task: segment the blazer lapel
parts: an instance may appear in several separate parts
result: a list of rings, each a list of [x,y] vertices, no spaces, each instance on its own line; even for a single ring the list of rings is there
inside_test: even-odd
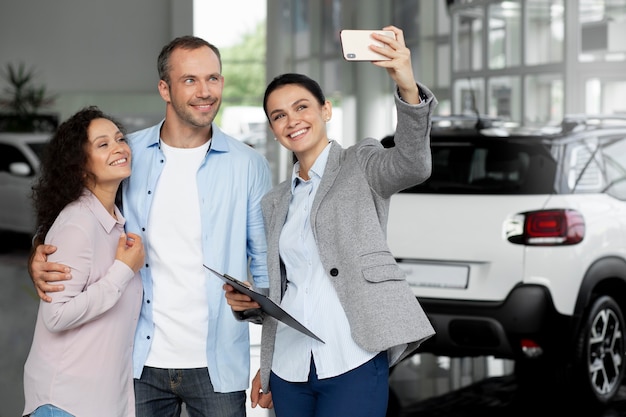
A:
[[[341,154],[343,150],[339,144],[336,141],[332,140],[326,165],[321,181],[311,208],[310,221],[312,226],[315,224],[316,216],[319,206],[329,191],[336,179],[339,172],[340,165],[339,163]],[[313,227],[313,233],[315,233],[315,229]]]
[[[268,268],[270,262],[279,267],[279,271],[281,278],[281,282],[275,282],[270,279],[270,291],[271,297],[275,302],[280,303],[286,284],[286,276],[283,272],[284,268],[281,268],[282,262],[279,255],[279,242],[281,231],[286,221],[287,216],[291,199],[290,184],[288,180],[283,184],[283,188],[274,202],[273,213],[272,218],[274,219],[268,234],[268,248],[276,248],[268,251]],[[278,256],[270,258],[271,254],[275,254]]]

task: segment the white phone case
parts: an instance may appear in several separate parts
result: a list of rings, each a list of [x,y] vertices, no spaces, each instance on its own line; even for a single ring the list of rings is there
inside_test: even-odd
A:
[[[383,46],[384,44],[373,39],[370,35],[374,32],[380,33],[395,39],[395,34],[393,31],[373,30],[343,30],[340,32],[340,36],[342,47],[342,51],[344,59],[350,61],[366,61],[389,60],[389,58],[374,52],[369,49],[369,45]]]

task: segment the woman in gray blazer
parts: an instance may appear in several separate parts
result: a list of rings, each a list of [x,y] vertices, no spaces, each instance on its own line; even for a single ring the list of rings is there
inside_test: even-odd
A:
[[[269,297],[324,341],[318,341],[268,316],[263,317],[261,369],[253,381],[251,397],[253,406],[274,407],[277,417],[321,416],[386,416],[389,367],[408,355],[435,332],[409,287],[386,242],[386,228],[390,197],[398,191],[426,180],[431,174],[430,129],[431,113],[437,103],[432,93],[414,79],[409,50],[405,45],[402,30],[391,26],[384,29],[394,31],[397,37],[373,36],[388,47],[373,49],[391,59],[373,63],[387,70],[397,86],[395,97],[398,117],[394,148],[385,149],[377,139],[368,138],[346,149],[327,137],[326,126],[332,115],[332,107],[317,82],[302,74],[284,74],[275,78],[265,90],[264,108],[276,140],[294,154],[296,161],[290,179],[274,187],[261,201],[268,247]],[[257,307],[248,297],[227,286],[226,298],[235,312]]]

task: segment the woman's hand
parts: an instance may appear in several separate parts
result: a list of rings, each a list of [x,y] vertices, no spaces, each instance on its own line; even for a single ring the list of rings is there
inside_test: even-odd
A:
[[[141,237],[139,235],[132,233],[122,233],[120,236],[116,253],[116,259],[122,261],[132,269],[136,273],[143,267],[145,255],[144,248]]]
[[[374,61],[372,63],[377,66],[385,68],[398,87],[401,98],[406,102],[410,104],[420,104],[419,90],[413,72],[411,58],[411,52],[406,46],[402,30],[394,26],[387,26],[382,29],[392,31],[396,34],[396,40],[382,34],[374,33],[373,38],[386,45],[383,46],[370,45],[370,49],[391,59],[390,60]]]
[[[225,291],[225,297],[232,310],[238,312],[247,310],[252,309],[257,309],[261,307],[257,302],[252,300],[249,296],[239,292],[232,286],[228,284],[224,284],[223,288]],[[245,285],[251,285],[246,282]]]
[[[252,381],[251,386],[251,392],[250,396],[251,402],[251,407],[254,408],[258,405],[262,408],[273,408],[273,403],[271,393],[264,393],[261,388],[260,369],[256,374]]]

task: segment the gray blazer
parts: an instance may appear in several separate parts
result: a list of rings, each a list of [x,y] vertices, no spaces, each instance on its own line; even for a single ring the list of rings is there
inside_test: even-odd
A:
[[[394,148],[384,149],[377,139],[367,138],[346,149],[332,140],[327,164],[311,209],[310,222],[323,266],[332,281],[350,324],[353,339],[362,348],[371,352],[388,351],[391,366],[418,347],[422,342],[434,334],[434,330],[405,279],[405,274],[398,266],[387,244],[386,232],[390,198],[396,192],[424,181],[430,176],[432,167],[430,144],[430,116],[437,102],[431,91],[418,83],[421,92],[427,97],[425,105],[410,105],[402,101],[396,92],[395,97],[398,117]],[[279,237],[287,216],[291,196],[289,179],[275,187],[263,197],[261,204],[266,230],[268,271],[270,283],[269,296],[276,304],[280,302],[287,284],[284,267],[279,256]],[[261,378],[263,392],[269,392],[269,377],[274,349],[277,321],[269,315],[263,318],[261,350]]]

